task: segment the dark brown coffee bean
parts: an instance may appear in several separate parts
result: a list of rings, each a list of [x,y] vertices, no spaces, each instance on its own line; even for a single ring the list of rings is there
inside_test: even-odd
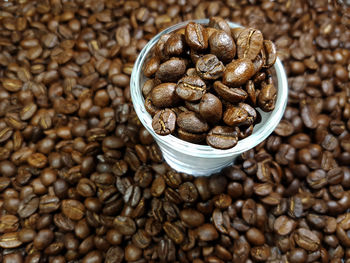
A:
[[[281,120],[277,127],[276,128],[274,132],[278,135],[284,137],[292,135],[294,131],[294,127],[293,127],[292,123],[291,123],[287,120]]]
[[[206,93],[202,98],[199,104],[199,112],[202,117],[209,123],[213,124],[217,123],[221,120],[222,116],[222,104],[220,100],[214,95],[210,93]]]
[[[217,126],[210,130],[206,138],[207,144],[215,148],[222,149],[228,149],[233,147],[237,144],[238,136],[236,129],[234,128],[222,126]]]
[[[150,97],[152,104],[156,107],[170,107],[174,106],[178,103],[179,99],[175,91],[176,91],[176,84],[174,83],[163,83],[153,88],[151,92]]]
[[[54,237],[54,233],[49,229],[43,229],[38,232],[34,239],[34,241],[33,243],[35,248],[41,250],[45,248],[53,241]]]
[[[3,249],[10,248],[14,248],[18,247],[22,245],[22,243],[18,238],[18,233],[16,232],[9,232],[0,236],[0,247],[5,248]]]
[[[303,228],[299,228],[296,232],[294,238],[295,242],[301,247],[308,251],[315,251],[318,249],[319,249],[320,244],[320,240],[318,236],[311,231],[307,229]]]
[[[223,121],[229,126],[236,126],[240,124],[245,122],[248,117],[248,112],[242,108],[236,107],[235,106],[231,106],[225,110],[223,117]]]
[[[179,186],[179,192],[181,199],[185,202],[195,202],[198,197],[198,193],[196,188],[193,183],[189,182],[185,182]]]
[[[175,224],[167,221],[167,222],[164,223],[163,228],[163,229],[168,237],[172,240],[177,244],[181,244],[183,241],[185,237],[184,234],[180,228]]]
[[[187,226],[192,227],[197,227],[203,224],[205,219],[203,214],[193,209],[185,209],[180,212],[180,217],[181,219]]]
[[[287,235],[291,233],[295,227],[296,225],[295,221],[291,219],[286,216],[282,215],[275,220],[274,225],[274,231],[280,235]]]
[[[19,226],[19,221],[17,217],[13,215],[2,215],[1,217],[0,215],[0,220],[1,232],[4,233],[9,232],[13,232],[17,231],[17,230]]]
[[[291,263],[300,263],[307,262],[307,253],[304,249],[300,248],[296,248],[292,250],[291,250],[288,258]]]
[[[207,54],[199,58],[196,63],[196,70],[198,75],[205,80],[214,80],[219,78],[224,74],[225,68],[222,62],[218,60],[218,59],[215,55],[211,54]]]
[[[25,218],[26,218],[32,215],[38,209],[39,205],[39,199],[36,195],[32,194],[30,194],[21,200],[21,201],[18,207],[18,208],[17,212],[20,217]]]
[[[180,139],[193,143],[197,143],[197,144],[205,140],[206,136],[206,133],[195,133],[187,132],[187,131],[180,128],[177,130],[177,134]]]
[[[176,82],[185,74],[186,70],[186,64],[184,60],[182,59],[177,58],[173,58],[161,64],[160,65],[155,75],[155,77],[163,82]]]
[[[274,65],[275,62],[277,58],[277,53],[275,45],[272,41],[268,40],[264,40],[263,43],[263,47],[265,55],[265,62],[264,66],[265,68],[269,68]]]
[[[179,34],[173,34],[169,37],[164,46],[164,54],[170,57],[175,56],[182,56],[186,51],[187,50],[186,45],[185,35],[183,34],[177,33]]]
[[[84,205],[80,202],[76,200],[70,199],[66,199],[68,200],[63,200],[61,205],[61,209],[64,215],[73,220],[78,220],[82,219],[85,213],[85,209]]]
[[[223,18],[218,16],[213,16],[215,17],[210,17],[208,26],[216,29],[225,31],[227,34],[231,34],[231,30],[229,25],[228,24]]]
[[[185,76],[178,81],[176,88],[176,94],[182,99],[186,101],[196,101],[200,100],[206,91],[206,85],[204,81],[200,78],[196,76]]]
[[[152,120],[152,126],[155,132],[160,135],[167,135],[173,133],[175,129],[176,119],[176,115],[172,110],[168,109],[163,109],[165,110],[161,110],[156,113]]]
[[[228,102],[235,103],[240,102],[245,100],[248,96],[247,92],[240,88],[231,88],[219,81],[215,81],[213,86],[218,95]]]
[[[205,50],[208,46],[208,36],[206,28],[205,28],[201,25],[193,22],[189,22],[191,23],[188,23],[185,29],[185,36],[186,42],[188,46],[196,50]]]
[[[206,223],[197,228],[196,230],[199,240],[204,241],[212,241],[218,238],[219,236],[219,235],[214,226],[211,224]]]
[[[256,228],[250,228],[246,233],[246,237],[248,241],[249,242],[253,245],[260,246],[264,244],[265,244],[265,238],[262,232]]]
[[[59,209],[60,203],[60,201],[58,197],[49,195],[45,195],[40,198],[39,209],[39,211],[42,213],[50,213]]]
[[[193,112],[189,111],[185,112],[183,112],[177,116],[177,125],[182,129],[189,132],[196,133],[201,133],[206,132],[209,128],[208,124],[199,116]]]
[[[256,57],[261,50],[263,46],[263,38],[262,33],[258,30],[250,28],[246,28],[240,32],[236,41],[237,47],[237,54],[238,58],[246,58],[252,60]]]
[[[237,87],[246,84],[246,83],[254,74],[254,66],[250,59],[245,58],[241,58],[236,60],[235,60],[228,64],[223,75],[223,79],[222,82],[226,85],[230,87]]]
[[[232,38],[229,33],[226,32],[221,30],[217,30],[210,36],[209,41],[210,53],[216,55],[219,60],[226,64],[226,63],[230,63],[233,59],[236,53],[236,46]]]
[[[148,60],[143,71],[145,76],[149,78],[153,76],[158,71],[160,64],[160,62],[158,58],[157,57],[153,57],[149,60]]]
[[[113,224],[118,231],[123,235],[131,235],[135,233],[136,229],[136,225],[134,221],[134,220],[129,217],[123,216],[118,216],[114,219]]]
[[[277,91],[274,85],[272,84],[265,84],[267,85],[263,85],[257,99],[258,99],[258,104],[261,109],[266,112],[268,112],[274,110],[277,97]]]

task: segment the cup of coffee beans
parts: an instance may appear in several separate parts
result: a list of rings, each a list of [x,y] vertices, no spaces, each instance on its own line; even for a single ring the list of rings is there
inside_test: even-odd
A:
[[[134,107],[141,122],[152,135],[162,151],[165,161],[175,170],[199,176],[212,174],[231,164],[238,155],[256,146],[271,134],[281,119],[287,103],[288,85],[284,68],[277,56],[275,45],[269,40],[264,39],[261,31],[251,28],[244,28],[237,24],[226,21],[218,16],[210,18],[183,22],[166,29],[150,40],[140,53],[135,63],[130,82],[131,94]]]

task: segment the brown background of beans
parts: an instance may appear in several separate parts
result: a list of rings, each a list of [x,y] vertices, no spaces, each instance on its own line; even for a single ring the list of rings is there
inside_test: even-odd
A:
[[[117,1],[30,1],[22,0],[15,3],[1,1],[0,9],[0,262],[53,262],[197,262],[346,262],[350,260],[350,105],[349,60],[350,40],[349,19],[339,1],[305,1],[301,0],[279,1],[236,0],[216,1],[183,0]],[[274,41],[289,77],[289,101],[283,120],[269,138],[254,149],[242,154],[235,166],[224,169],[220,174],[197,178],[171,170],[162,160],[161,154],[150,135],[140,124],[131,106],[129,84],[133,64],[141,48],[160,30],[183,20],[205,18],[216,15],[261,30],[266,38]]]

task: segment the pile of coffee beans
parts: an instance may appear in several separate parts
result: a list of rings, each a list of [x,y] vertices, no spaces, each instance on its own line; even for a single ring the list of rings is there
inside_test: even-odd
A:
[[[66,262],[99,263],[144,262],[271,262],[349,262],[350,256],[350,85],[349,77],[350,41],[349,18],[344,1],[292,0],[288,1],[250,0],[201,1],[197,0],[100,1],[92,0],[64,0],[36,1],[21,0],[17,1],[0,1],[0,263]],[[275,43],[288,75],[290,91],[288,105],[283,119],[271,136],[257,147],[242,154],[233,166],[209,177],[195,177],[172,170],[163,161],[159,149],[146,129],[142,127],[132,107],[129,86],[130,75],[138,53],[155,34],[172,25],[186,20],[207,18],[217,16],[250,28],[256,28]]]
[[[206,143],[214,148],[227,149],[234,147],[238,141],[252,134],[254,125],[260,121],[260,113],[254,108],[259,107],[266,112],[272,111],[275,106],[277,95],[277,90],[273,82],[269,68],[275,63],[277,56],[276,48],[272,41],[264,39],[262,34],[258,29],[240,27],[231,29],[228,23],[222,17],[211,17],[207,26],[190,21],[185,27],[168,34],[162,35],[152,51],[151,58],[146,62],[142,74],[149,78],[143,86],[142,91],[145,98],[145,109],[153,116],[152,125],[155,132],[160,135],[173,134],[186,141],[194,143]]]

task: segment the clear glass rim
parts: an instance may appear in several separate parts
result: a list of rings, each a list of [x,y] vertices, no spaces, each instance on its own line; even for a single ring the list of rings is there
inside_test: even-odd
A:
[[[182,22],[172,26],[164,30],[151,39],[141,51],[135,62],[130,81],[130,91],[134,108],[141,122],[158,143],[172,145],[178,149],[176,150],[198,157],[202,157],[219,158],[232,156],[240,154],[256,146],[268,137],[275,129],[282,117],[287,104],[288,94],[288,84],[286,75],[282,63],[278,57],[274,66],[276,72],[278,92],[275,109],[271,113],[266,122],[258,131],[254,131],[251,135],[244,139],[238,141],[237,145],[231,149],[223,150],[213,148],[207,145],[194,144],[180,139],[172,135],[162,136],[155,133],[152,127],[152,117],[146,110],[144,106],[144,99],[141,90],[141,85],[140,81],[142,72],[143,65],[149,53],[160,37],[165,34],[172,32],[183,27],[192,21],[202,24],[208,24],[210,19],[200,19],[198,20],[191,20]],[[242,27],[241,25],[232,22],[228,22],[231,28]]]

